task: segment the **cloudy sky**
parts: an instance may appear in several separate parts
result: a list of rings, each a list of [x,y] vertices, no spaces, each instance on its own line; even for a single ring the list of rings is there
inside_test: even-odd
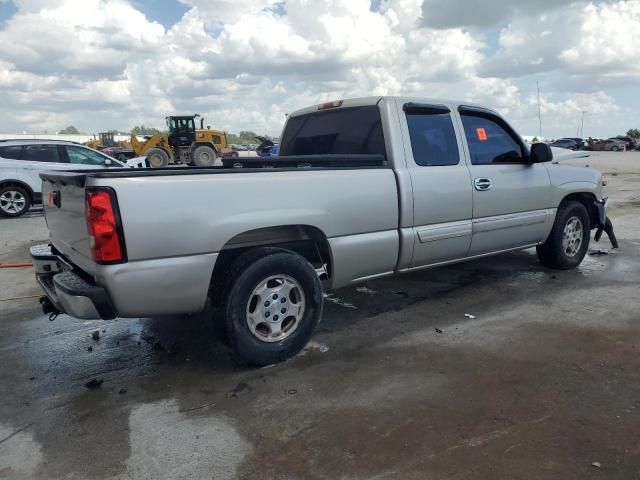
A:
[[[117,0],[0,0],[0,132],[52,132],[71,124],[88,133],[114,128],[127,129],[139,124],[162,127],[165,115],[173,113],[202,113],[213,127],[235,132],[244,129],[278,135],[287,112],[322,101],[356,96],[398,94],[481,101],[503,112],[524,136],[538,133],[536,82],[540,83],[543,133],[546,137],[574,136],[585,110],[584,136],[610,136],[640,125],[640,0],[583,1],[551,0]]]

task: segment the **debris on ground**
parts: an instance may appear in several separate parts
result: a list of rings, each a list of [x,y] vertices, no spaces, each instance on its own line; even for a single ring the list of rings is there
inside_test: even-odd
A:
[[[293,395],[297,394],[297,389],[288,389],[287,392],[288,395]]]
[[[557,277],[555,274],[551,276],[551,279],[555,279],[553,280],[557,279]]]
[[[351,309],[356,309],[358,308],[354,305],[350,303],[344,301],[339,298],[335,297],[333,293],[329,294],[325,293],[326,294],[323,294],[324,299],[330,302],[343,307]]]
[[[443,330],[438,327],[435,327],[435,331],[440,334],[444,333],[443,332]]]
[[[91,346],[90,345],[87,349],[89,352],[93,351],[93,347]]]
[[[379,294],[380,292],[376,290],[370,288],[366,286],[362,286],[362,287],[355,288],[357,292],[366,294],[371,295]]]
[[[370,288],[366,286],[356,287],[357,292],[369,295],[376,295],[380,294],[393,295],[398,295],[407,298],[410,296],[406,291],[390,290],[378,290]]]
[[[240,382],[234,389],[230,391],[227,395],[228,398],[235,397],[239,397],[247,395],[251,390],[251,386],[248,384],[244,382]]]
[[[474,319],[476,318],[475,316],[471,314],[465,313],[464,316],[470,319]]]
[[[592,256],[597,256],[608,255],[609,253],[608,251],[599,249],[597,250],[592,251],[587,255]]]
[[[35,378],[37,377],[33,376],[28,379],[31,381],[35,380]]]
[[[325,352],[329,351],[329,347],[327,345],[321,344],[319,347],[319,351],[322,353],[327,353]]]
[[[125,394],[127,393],[127,389],[123,388],[122,387],[119,391],[119,394]]]
[[[100,336],[100,331],[98,330],[96,330],[92,332],[92,339],[96,341],[99,340]]]
[[[94,389],[98,388],[102,385],[103,381],[103,379],[101,379],[95,378],[85,383],[85,387],[89,389]]]
[[[592,464],[591,465],[596,468],[601,468],[601,463],[599,462],[592,462]]]

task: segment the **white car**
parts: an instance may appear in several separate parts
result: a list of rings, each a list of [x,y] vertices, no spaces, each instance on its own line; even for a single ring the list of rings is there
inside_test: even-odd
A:
[[[112,167],[120,168],[144,165],[144,161],[137,158],[123,163],[97,151],[80,144],[67,141],[45,140],[22,140],[0,140],[0,215],[10,217],[18,217],[27,212],[32,204],[42,203],[42,182],[39,176],[40,172],[49,171],[88,169],[102,169]]]

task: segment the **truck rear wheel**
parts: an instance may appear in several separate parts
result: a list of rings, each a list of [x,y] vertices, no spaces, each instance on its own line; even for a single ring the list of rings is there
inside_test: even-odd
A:
[[[232,265],[228,274],[229,281],[225,289],[223,310],[226,331],[230,345],[243,362],[254,365],[266,365],[284,361],[298,353],[308,342],[321,319],[323,307],[322,286],[315,269],[305,258],[291,251],[275,248],[258,248],[242,254]]]
[[[169,163],[169,157],[168,153],[164,150],[160,148],[151,148],[146,154],[148,164],[153,168],[159,168],[166,167]]]
[[[207,145],[201,145],[195,147],[192,152],[192,161],[194,165],[201,167],[206,167],[215,166],[216,154],[215,150],[211,147]]]
[[[537,247],[537,254],[540,261],[547,267],[564,270],[575,268],[581,263],[588,249],[590,238],[590,218],[586,208],[581,202],[569,201],[559,207],[552,230],[544,244]]]

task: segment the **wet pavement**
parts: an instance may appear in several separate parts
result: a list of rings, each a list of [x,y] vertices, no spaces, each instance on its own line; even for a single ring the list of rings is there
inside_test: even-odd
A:
[[[224,344],[217,339],[211,312],[189,317],[79,321],[62,315],[52,322],[40,313],[32,269],[0,269],[0,479],[263,478],[294,479],[497,479],[640,478],[640,154],[616,154],[585,161],[608,172],[611,213],[622,248],[613,252],[606,240],[591,246],[609,254],[588,256],[577,271],[557,272],[542,267],[531,250],[372,282],[332,293],[326,299],[325,316],[310,346],[285,364],[250,370],[234,364]],[[0,264],[28,260],[28,246],[46,239],[43,217],[36,210],[26,218],[0,221]],[[84,384],[95,378],[104,382],[91,390]]]

